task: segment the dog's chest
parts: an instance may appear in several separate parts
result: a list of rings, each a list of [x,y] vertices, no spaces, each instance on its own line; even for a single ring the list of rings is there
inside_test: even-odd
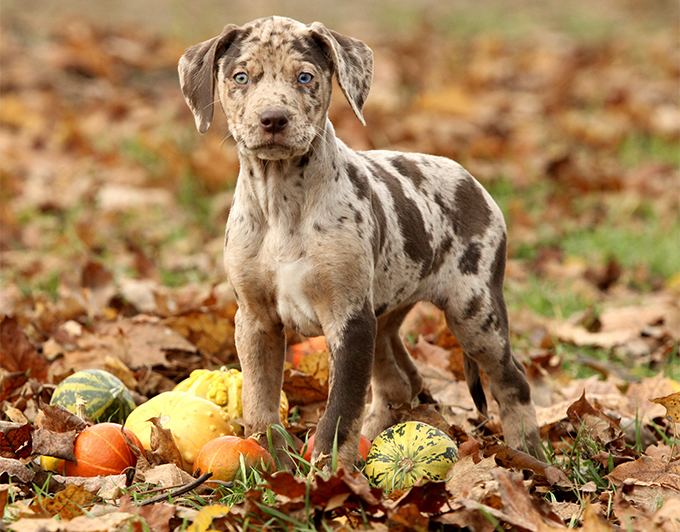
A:
[[[313,288],[313,264],[307,253],[303,235],[291,236],[289,231],[278,231],[273,227],[265,237],[263,248],[266,252],[262,256],[270,258],[268,262],[262,266],[267,269],[272,283],[269,288],[273,293],[276,303],[277,312],[283,324],[306,335],[316,335],[321,334],[321,328],[315,311],[310,300],[310,292]]]

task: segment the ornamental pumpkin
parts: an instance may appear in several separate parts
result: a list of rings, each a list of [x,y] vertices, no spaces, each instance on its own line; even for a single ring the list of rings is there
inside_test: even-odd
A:
[[[243,415],[242,392],[243,375],[238,369],[228,369],[224,367],[218,370],[199,369],[192,371],[189,377],[181,382],[175,387],[173,391],[182,391],[211,401],[222,408],[229,418],[231,426],[231,433],[239,435],[243,433],[242,419]],[[283,425],[287,427],[288,407],[288,402],[285,394],[282,390],[280,404],[280,420]]]
[[[437,481],[446,479],[446,475],[457,458],[457,447],[451,438],[441,430],[421,422],[410,421],[397,424],[385,430],[374,439],[365,464],[364,472],[371,485],[390,491],[409,488],[423,478]]]
[[[137,458],[135,452],[131,449],[130,444],[141,448],[141,443],[131,431],[124,429],[121,425],[113,423],[102,423],[85,428],[76,438],[74,448],[75,462],[65,461],[65,471],[68,476],[78,476],[87,477],[122,474],[126,469],[136,466]]]
[[[223,436],[207,442],[201,449],[194,463],[194,476],[209,472],[213,473],[210,480],[233,481],[239,471],[242,457],[246,469],[257,465],[265,468],[271,468],[275,465],[270,454],[254,440],[249,438],[245,439],[234,436]]]
[[[130,392],[120,379],[108,372],[100,369],[86,369],[75,373],[63,380],[56,388],[49,404],[61,406],[76,415],[82,415],[93,422],[112,422],[123,423],[131,411],[136,407]]]
[[[201,447],[207,442],[217,437],[232,434],[232,427],[226,413],[214,403],[203,398],[179,391],[170,391],[162,393],[139,406],[131,413],[126,422],[125,427],[133,432],[139,439],[145,449],[150,450],[151,424],[148,420],[154,417],[158,417],[163,428],[170,430],[174,441],[183,459],[183,466],[189,473]]]

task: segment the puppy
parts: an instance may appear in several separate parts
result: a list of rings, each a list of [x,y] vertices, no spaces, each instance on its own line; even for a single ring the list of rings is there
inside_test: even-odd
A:
[[[487,405],[479,374],[480,367],[487,374],[492,395],[499,405],[506,443],[542,457],[542,449],[526,375],[510,349],[503,283],[506,255],[506,231],[502,213],[483,187],[457,163],[442,157],[390,151],[354,151],[337,138],[328,117],[333,75],[359,121],[372,81],[373,59],[371,49],[362,42],[335,32],[316,22],[308,25],[284,17],[268,17],[241,26],[227,25],[221,34],[187,49],[178,64],[181,89],[201,134],[210,127],[215,103],[220,103],[239,152],[240,170],[226,229],[224,264],[239,304],[236,320],[236,345],[244,376],[243,400],[246,435],[262,433],[277,421],[285,351],[284,327],[294,328],[307,336],[325,334],[330,350],[330,384],[328,404],[316,430],[315,457],[329,454],[336,436],[341,464],[353,463],[360,432],[371,438],[395,422],[394,409],[410,404],[422,389],[422,381],[399,336],[399,324],[417,301],[431,301],[445,312],[447,322],[465,350],[465,375],[476,406],[485,414]],[[372,403],[364,416],[368,386],[372,388]]]

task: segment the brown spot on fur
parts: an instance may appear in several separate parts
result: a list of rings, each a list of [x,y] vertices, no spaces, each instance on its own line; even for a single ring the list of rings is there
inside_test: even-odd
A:
[[[386,224],[386,218],[382,203],[377,194],[371,189],[371,206],[374,222],[372,238],[372,241],[374,253],[374,261],[377,263],[379,257],[383,250],[385,242]]]
[[[503,283],[505,271],[506,257],[506,236],[504,233],[498,245],[494,259],[491,265],[491,275],[488,286],[491,297],[492,304],[498,317],[498,323],[502,332],[507,333],[508,329],[508,322],[507,311],[504,300],[503,291]]]
[[[472,177],[468,176],[459,183],[456,189],[455,196],[455,202],[453,212],[453,226],[455,233],[467,241],[476,236],[482,235],[486,230],[490,222],[491,216],[491,212],[479,186],[475,182]]]
[[[460,259],[458,265],[460,272],[464,274],[477,274],[478,272],[479,262],[481,258],[481,251],[480,246],[477,242],[472,242],[467,247]]]
[[[434,257],[431,268],[431,274],[435,274],[438,273],[452,247],[453,240],[451,235],[447,235],[445,239],[440,243],[435,252]]]
[[[411,179],[416,187],[419,188],[425,179],[416,162],[402,155],[392,157],[391,163],[401,175]]]
[[[359,199],[363,199],[368,197],[368,181],[366,177],[363,173],[359,172],[358,168],[349,161],[346,166],[348,176],[354,188],[356,194]]]
[[[474,317],[478,314],[481,309],[482,299],[481,295],[477,294],[470,299],[467,304],[464,311],[463,318],[468,320]]]
[[[303,60],[308,62],[318,67],[320,71],[324,72],[329,71],[331,62],[325,51],[314,39],[310,38],[301,37],[295,39],[291,42],[291,46],[295,51],[299,53]]]
[[[486,416],[487,413],[487,401],[480,377],[479,368],[476,362],[468,356],[464,356],[464,371],[468,388],[475,404],[479,412]]]
[[[371,160],[371,165],[375,174],[387,187],[393,199],[394,209],[397,214],[400,231],[404,239],[404,251],[410,259],[421,266],[420,277],[424,277],[431,267],[434,253],[430,245],[431,237],[428,233],[421,213],[416,203],[405,195],[400,181],[381,166]]]

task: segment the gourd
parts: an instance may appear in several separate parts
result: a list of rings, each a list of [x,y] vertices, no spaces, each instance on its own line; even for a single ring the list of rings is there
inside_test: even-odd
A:
[[[122,381],[112,374],[106,371],[98,369],[86,369],[75,373],[63,380],[56,388],[49,404],[61,406],[73,413],[84,417],[95,422],[110,422],[123,423],[131,411],[136,407],[131,394]]]
[[[440,430],[422,422],[410,421],[397,424],[385,430],[374,439],[365,464],[364,472],[371,485],[382,488],[386,491],[409,488],[421,479],[436,480],[445,480],[448,472],[457,458],[457,447],[451,438]]]
[[[226,413],[214,403],[205,399],[186,392],[176,391],[163,392],[136,408],[128,417],[124,427],[133,432],[139,439],[145,449],[150,450],[151,446],[150,442],[152,425],[148,420],[154,417],[159,417],[162,428],[170,430],[174,441],[183,459],[183,467],[188,471],[192,471],[192,465],[202,446],[207,442],[218,437],[232,434],[232,427]]]
[[[223,368],[216,370],[199,369],[192,371],[189,377],[181,382],[175,387],[173,391],[182,391],[209,400],[222,408],[229,418],[231,426],[231,433],[238,435],[243,433],[242,419],[243,415],[242,392],[243,375],[239,370]],[[282,425],[287,426],[288,408],[288,402],[285,394],[282,390],[281,395],[279,414]]]
[[[200,451],[194,463],[194,476],[211,471],[211,480],[232,481],[236,477],[240,467],[242,458],[245,467],[262,466],[269,468],[273,467],[273,460],[270,454],[253,439],[244,439],[234,436],[223,436],[207,442]]]
[[[74,448],[75,462],[65,461],[65,471],[68,476],[79,476],[90,477],[104,475],[114,475],[121,474],[127,469],[136,465],[137,457],[131,448],[130,444],[141,448],[141,444],[134,434],[115,423],[102,423],[88,427],[77,436]]]

